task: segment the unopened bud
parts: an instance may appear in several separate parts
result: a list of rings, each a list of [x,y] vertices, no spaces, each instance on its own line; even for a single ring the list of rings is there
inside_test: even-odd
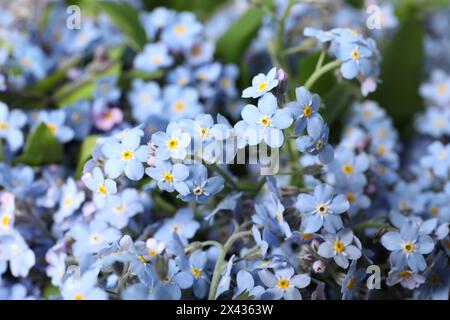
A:
[[[324,262],[320,260],[318,260],[313,263],[312,268],[315,273],[322,273],[326,271],[326,266]]]

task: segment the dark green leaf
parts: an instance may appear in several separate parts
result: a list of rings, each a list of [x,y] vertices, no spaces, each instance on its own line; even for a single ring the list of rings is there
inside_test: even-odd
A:
[[[145,31],[142,27],[139,20],[139,12],[132,7],[127,4],[123,3],[102,2],[96,1],[95,3],[98,8],[103,12],[107,14],[116,26],[126,35],[129,42],[132,47],[137,51],[142,50],[147,40],[146,36]]]
[[[243,58],[244,53],[250,42],[256,34],[261,24],[264,13],[263,9],[255,8],[250,8],[236,20],[224,34],[218,39],[216,46],[216,55],[225,62],[230,62],[238,64]]]
[[[413,15],[410,19],[403,22],[385,50],[383,54],[381,69],[381,83],[377,91],[374,93],[373,98],[380,103],[380,105],[386,109],[388,113],[393,119],[398,128],[402,128],[409,123],[416,112],[422,110],[423,106],[423,102],[419,95],[419,86],[422,80],[423,52],[423,25],[421,19]]]
[[[83,141],[81,145],[77,167],[74,176],[77,180],[78,179],[82,176],[81,175],[85,162],[90,159],[92,155],[92,151],[96,144],[96,143],[98,136],[94,135],[90,136],[86,137]]]
[[[24,151],[20,156],[14,160],[14,163],[21,163],[33,166],[39,166],[58,163],[61,163],[63,159],[63,153],[61,144],[56,139],[48,128],[46,124],[42,123],[29,135]]]

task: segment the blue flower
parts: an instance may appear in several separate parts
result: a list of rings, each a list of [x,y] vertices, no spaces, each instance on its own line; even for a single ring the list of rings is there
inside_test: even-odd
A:
[[[120,176],[124,172],[127,177],[132,180],[140,180],[144,174],[144,167],[142,163],[147,162],[148,154],[148,145],[140,145],[141,138],[139,132],[135,131],[129,133],[122,139],[121,143],[115,142],[105,143],[102,147],[102,152],[108,159],[105,164],[105,172],[110,178],[114,179]]]
[[[435,257],[431,268],[424,272],[424,275],[426,279],[425,283],[421,285],[415,293],[415,298],[418,299],[444,300],[448,300],[449,295],[450,279],[450,269],[448,263],[448,258],[445,253],[441,251]]]
[[[405,289],[413,290],[418,287],[425,282],[425,277],[421,275],[406,268],[394,268],[389,271],[388,276],[385,283],[389,286],[393,286],[400,283],[402,287],[407,288]]]
[[[244,90],[242,96],[244,98],[257,98],[272,90],[272,89],[278,85],[278,81],[276,78],[276,69],[274,66],[269,72],[266,76],[262,73],[255,76],[252,80],[252,86]]]
[[[179,51],[183,49],[187,49],[191,47],[194,41],[202,29],[202,25],[196,20],[195,15],[189,12],[184,12],[177,15],[167,27],[163,30],[161,35],[162,41],[168,45],[172,50]]]
[[[12,152],[16,152],[19,148],[23,146],[24,140],[24,136],[21,130],[23,128],[27,121],[26,115],[22,111],[18,110],[9,111],[7,106],[4,102],[0,102],[0,139],[5,139],[8,144]]]
[[[90,113],[90,105],[88,101],[82,100],[70,106],[63,107],[66,113],[66,121],[68,125],[72,128],[75,134],[74,138],[78,140],[84,139],[89,133],[91,129],[92,125],[92,121]]]
[[[171,66],[173,62],[173,59],[170,55],[166,46],[164,43],[154,43],[145,45],[143,52],[137,55],[134,61],[134,67],[139,70],[141,70],[148,73],[152,73],[156,71],[161,68],[165,68]]]
[[[155,167],[150,167],[145,170],[146,174],[152,178],[158,183],[158,187],[162,190],[170,192],[176,191],[181,194],[185,194],[189,193],[189,189],[185,182],[189,175],[189,171],[188,167],[182,164],[176,164],[172,165],[172,163],[168,161],[162,161],[157,159],[156,162]]]
[[[62,143],[66,143],[73,139],[75,135],[73,129],[65,125],[66,116],[65,111],[61,110],[54,111],[40,111],[37,124],[42,123],[46,124],[49,130],[56,138],[56,139]]]
[[[345,79],[352,79],[359,75],[365,76],[369,76],[372,69],[372,63],[371,61],[372,53],[366,46],[353,43],[347,43],[349,44],[344,44],[339,48],[337,56],[342,62],[340,69],[342,74]]]
[[[25,241],[20,234],[16,231],[9,234],[0,236],[0,252],[2,252],[2,261],[9,261],[9,265],[11,273],[14,277],[27,277],[31,268],[35,265],[36,260],[34,252],[30,249]]]
[[[182,160],[186,157],[187,153],[187,148],[190,144],[191,140],[190,134],[184,130],[175,122],[171,122],[167,127],[165,132],[158,131],[152,135],[152,142],[157,146],[156,150],[155,155],[157,159],[164,160],[173,159]]]
[[[423,271],[427,265],[423,255],[431,252],[435,245],[431,237],[424,235],[419,235],[419,225],[413,222],[407,222],[401,227],[400,232],[388,232],[382,236],[381,241],[382,245],[391,252],[390,257],[391,266],[400,268],[406,265],[413,271]]]
[[[165,117],[172,121],[174,121],[187,118],[191,119],[193,118],[202,111],[202,106],[199,102],[199,94],[197,90],[191,87],[181,87],[174,85],[169,85],[164,88],[163,94],[165,103],[170,112],[161,115]]]
[[[127,226],[130,218],[134,216],[138,213],[143,212],[144,209],[140,199],[137,189],[127,188],[117,195],[119,199],[118,203],[113,202],[107,203],[105,207],[97,213],[96,217],[100,220],[107,222],[112,226],[116,228],[121,229]]]
[[[259,300],[262,295],[266,290],[262,286],[258,285],[255,286],[255,282],[253,277],[251,273],[245,270],[239,270],[236,276],[236,281],[237,285],[235,295],[234,293],[234,298],[246,293],[255,300]]]
[[[353,242],[354,238],[353,232],[347,228],[343,229],[336,234],[329,233],[325,233],[323,237],[325,241],[319,246],[318,250],[318,254],[323,257],[328,258],[333,258],[337,265],[347,270],[349,264],[348,260],[358,260],[361,256],[361,250],[357,246],[350,244]]]
[[[449,173],[450,167],[450,144],[444,145],[439,141],[434,141],[428,148],[429,155],[424,156],[420,161],[420,163],[424,168],[431,169],[436,176],[443,178],[447,178]]]
[[[315,116],[321,116],[317,113],[320,106],[320,97],[316,94],[312,95],[305,87],[300,87],[295,89],[296,97],[296,102],[291,102],[285,107],[291,111],[293,116],[297,118],[294,124],[294,134],[300,134],[306,127],[309,120],[310,119]]]
[[[106,292],[96,286],[99,271],[95,269],[85,271],[81,276],[78,268],[74,273],[65,280],[60,289],[63,299],[68,300],[106,300],[107,296]]]
[[[100,168],[96,167],[93,170],[92,174],[87,174],[89,175],[83,177],[83,181],[87,188],[94,192],[94,202],[96,206],[100,209],[104,207],[107,202],[117,203],[117,196],[113,196],[117,192],[117,188],[116,184],[113,180],[109,179],[105,179],[102,172]]]
[[[162,226],[157,231],[154,236],[155,239],[166,243],[173,241],[173,233],[176,233],[184,244],[195,235],[196,231],[199,229],[200,225],[198,222],[193,219],[193,213],[192,209],[188,208],[183,208],[178,210],[174,217],[166,220]]]
[[[302,193],[297,197],[296,207],[304,217],[302,221],[302,225],[305,233],[313,233],[319,230],[323,226],[326,231],[333,233],[342,228],[342,221],[339,215],[348,210],[350,206],[349,202],[344,195],[334,195],[333,188],[326,184],[322,184],[315,187],[314,195]]]
[[[302,297],[298,289],[306,288],[311,283],[311,278],[306,274],[300,274],[294,275],[294,269],[288,266],[287,268],[277,269],[274,274],[266,269],[258,272],[259,278],[264,284],[268,288],[260,298],[265,299],[278,300],[282,298],[286,300],[301,300]]]
[[[365,269],[361,268],[357,269],[357,262],[355,259],[351,264],[346,275],[342,282],[341,288],[342,298],[344,300],[349,300],[354,298],[358,291],[360,282],[365,278],[366,274]]]
[[[207,261],[207,257],[206,253],[200,250],[195,250],[190,256],[188,261],[182,261],[178,260],[178,263],[184,273],[184,277],[192,279],[193,283],[193,288],[194,294],[197,298],[201,299],[205,297],[208,288],[209,280],[205,273],[205,266]]]
[[[341,185],[345,185],[351,183],[352,185],[363,186],[366,184],[367,180],[364,173],[369,167],[370,163],[369,158],[365,153],[361,153],[357,155],[351,150],[346,148],[336,148],[334,155],[334,159],[329,165],[330,170],[334,173],[336,182],[336,184]]]
[[[66,218],[70,216],[74,211],[78,210],[85,199],[85,194],[83,191],[79,191],[76,185],[74,180],[72,178],[68,178],[66,184],[62,186],[62,193],[60,198],[59,209],[54,216],[55,222],[60,223]]]
[[[430,81],[425,83],[421,85],[419,91],[422,97],[429,101],[433,104],[444,107],[450,103],[450,76],[442,70],[438,69],[432,72]]]
[[[186,202],[195,201],[202,204],[206,203],[211,196],[221,191],[224,186],[224,180],[222,177],[216,176],[208,178],[208,173],[206,167],[202,165],[191,165],[189,169],[189,177],[185,182],[189,189],[189,192],[186,194],[180,194],[176,197]]]
[[[307,123],[307,136],[302,136],[296,139],[296,146],[299,151],[308,153],[315,156],[318,155],[319,159],[322,163],[327,164],[333,160],[334,154],[333,148],[328,143],[328,139],[329,129],[324,123],[322,117],[314,117]]]
[[[107,246],[110,243],[120,238],[121,234],[117,229],[109,227],[105,222],[96,219],[88,224],[81,224],[81,223],[74,225],[70,231],[70,235],[72,236],[75,241],[72,247],[73,247],[74,255],[80,257],[86,254],[92,253],[96,253]]]
[[[98,99],[108,102],[113,102],[119,99],[121,94],[121,90],[116,86],[117,80],[117,76],[106,76],[108,77],[103,77],[95,81],[95,87],[93,93],[93,98]]]
[[[139,122],[145,122],[150,116],[155,115],[161,115],[163,104],[161,100],[161,90],[157,82],[144,82],[139,79],[135,79],[132,84],[132,89],[128,96],[128,99],[131,105],[132,109],[132,114],[134,119]]]
[[[293,121],[290,112],[286,109],[277,109],[277,101],[274,95],[270,93],[268,93],[258,100],[258,107],[249,104],[242,110],[241,114],[243,119],[248,126],[245,133],[249,145],[256,145],[264,141],[272,148],[280,148],[284,141],[284,136],[282,130],[288,128]]]

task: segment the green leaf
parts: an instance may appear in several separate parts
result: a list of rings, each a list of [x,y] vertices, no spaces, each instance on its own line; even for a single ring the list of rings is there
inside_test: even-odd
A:
[[[108,15],[113,22],[127,37],[129,43],[134,50],[138,51],[142,50],[147,40],[146,34],[140,23],[139,18],[139,12],[127,4],[123,3],[101,2],[96,1],[95,4],[100,10]]]
[[[20,156],[14,160],[14,163],[21,163],[33,166],[39,166],[58,163],[61,163],[63,159],[63,152],[61,144],[56,139],[48,128],[46,124],[42,123],[29,135],[24,151]]]
[[[78,179],[82,176],[81,175],[85,162],[90,159],[92,155],[92,151],[96,144],[98,137],[99,136],[93,135],[90,136],[86,137],[83,141],[81,145],[77,167],[74,176],[77,180]]]
[[[95,87],[96,80],[108,76],[114,76],[119,77],[121,70],[121,63],[116,62],[104,71],[99,72],[84,82],[68,83],[61,87],[57,89],[54,95],[54,99],[57,105],[61,107],[72,104],[80,100],[87,99],[91,97]]]
[[[44,286],[43,293],[42,292],[44,299],[48,299],[53,296],[53,297],[57,297],[61,295],[61,294],[58,288],[54,286],[49,282]]]
[[[224,62],[239,64],[250,42],[254,37],[259,29],[264,15],[264,10],[257,8],[250,8],[238,18],[218,40],[216,46],[216,55]]]
[[[423,36],[424,32],[422,20],[416,15],[412,15],[409,19],[403,22],[383,53],[381,68],[381,82],[377,91],[373,94],[373,98],[382,106],[393,119],[397,128],[402,129],[410,123],[415,113],[423,109],[423,102],[419,95],[419,87],[422,79],[423,55]]]

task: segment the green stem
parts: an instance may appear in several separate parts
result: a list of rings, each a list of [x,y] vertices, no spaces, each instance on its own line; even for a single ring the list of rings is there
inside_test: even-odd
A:
[[[223,246],[215,265],[213,276],[211,282],[210,289],[208,297],[209,300],[214,300],[217,291],[217,287],[219,282],[224,262],[226,255],[231,247],[237,240],[247,236],[249,236],[253,233],[250,231],[243,231],[239,232],[233,233]]]
[[[219,242],[212,240],[206,240],[208,241],[200,242],[195,242],[184,249],[185,253],[187,254],[197,249],[209,246],[215,246],[221,250],[223,247]]]
[[[322,67],[325,57],[325,51],[322,51],[320,55],[316,65],[315,70],[317,70]]]
[[[289,0],[289,1],[281,19],[278,22],[277,46],[277,51],[281,65],[285,70],[287,73],[288,66],[285,57],[283,39],[284,39],[285,23],[288,16],[295,1],[293,0]]]
[[[311,88],[320,77],[326,73],[340,66],[341,62],[340,60],[335,60],[333,61],[328,63],[320,67],[313,72],[305,83],[305,87],[310,90]]]
[[[266,182],[266,176],[264,176],[259,182],[255,189],[251,192],[249,196],[250,198],[254,198],[259,192],[262,189]]]

